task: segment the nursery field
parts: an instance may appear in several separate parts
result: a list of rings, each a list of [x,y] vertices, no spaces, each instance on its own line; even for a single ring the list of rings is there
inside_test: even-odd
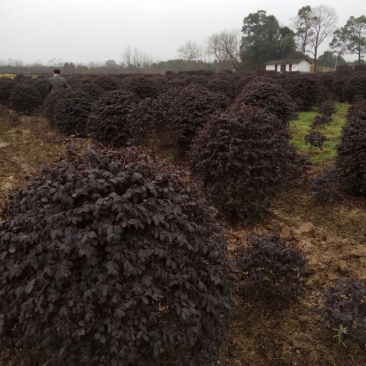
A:
[[[232,251],[241,246],[246,246],[246,239],[253,234],[280,235],[287,244],[304,251],[308,259],[308,274],[305,297],[284,308],[275,309],[260,303],[253,303],[238,295],[235,298],[236,318],[231,326],[229,335],[221,349],[219,364],[228,366],[253,365],[263,366],[282,365],[314,366],[321,365],[349,366],[366,364],[366,356],[363,350],[353,343],[341,343],[337,337],[337,329],[330,329],[318,311],[324,291],[336,279],[343,276],[366,280],[366,201],[361,198],[352,198],[343,194],[335,204],[318,203],[311,194],[310,184],[312,177],[322,168],[322,164],[331,164],[334,154],[334,147],[340,135],[342,122],[338,122],[338,130],[331,146],[312,150],[307,145],[298,147],[313,158],[316,165],[300,180],[289,189],[272,199],[272,208],[268,216],[260,222],[245,229],[235,227],[231,227],[226,234]],[[27,176],[40,168],[44,164],[57,159],[64,154],[65,144],[71,142],[85,147],[91,144],[91,140],[73,137],[65,138],[52,128],[44,117],[32,116],[21,116],[4,107],[0,112],[0,199],[3,200],[6,192],[11,188],[20,186],[27,180]],[[307,111],[291,122],[292,140],[296,147],[296,141],[301,139],[309,126],[306,122]],[[2,366],[16,365],[16,352],[2,348],[0,357]],[[344,115],[346,109],[345,105],[337,105],[336,119]],[[36,352],[32,351],[30,357],[35,357]]]

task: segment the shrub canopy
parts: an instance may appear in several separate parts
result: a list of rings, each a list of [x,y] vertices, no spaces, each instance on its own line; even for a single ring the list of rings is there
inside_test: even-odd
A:
[[[138,150],[127,149],[122,151],[90,151],[85,154],[74,153],[46,168],[30,180],[25,188],[12,192],[4,210],[4,220],[0,222],[0,332],[7,347],[20,347],[24,350],[38,348],[41,361],[48,365],[166,365],[209,364],[215,356],[215,345],[222,340],[230,317],[230,287],[226,243],[212,209],[186,173]],[[25,358],[25,364],[31,364],[29,359]]]
[[[241,104],[247,105],[251,105],[263,108],[274,115],[282,122],[284,127],[288,126],[290,120],[296,117],[295,110],[295,104],[287,93],[278,85],[274,83],[261,81],[262,82],[254,81],[244,87],[238,96],[235,101],[235,107],[239,109]]]
[[[11,91],[9,98],[9,108],[10,108],[20,113],[29,114],[36,112],[37,108],[42,104],[43,100],[42,96],[39,92],[35,86],[30,83],[25,82],[23,83],[19,83],[14,86]]]
[[[337,149],[336,165],[339,171],[340,177],[340,182],[343,188],[350,193],[356,195],[366,195],[366,120],[366,116],[364,107],[364,103],[360,102],[355,105],[350,111],[348,115],[346,124],[343,129],[341,141]]]
[[[133,109],[136,103],[135,96],[130,92],[119,90],[115,90],[113,91],[105,92],[92,106],[92,108],[87,120],[86,129],[90,136],[96,140],[111,146],[120,147],[128,145],[128,143],[131,137],[131,131],[127,122],[127,116]]]
[[[199,180],[210,197],[226,218],[244,223],[249,223],[265,212],[268,205],[268,199],[288,183],[289,179],[295,176],[303,170],[305,160],[297,154],[294,147],[289,144],[289,135],[287,130],[282,128],[282,124],[275,116],[260,108],[252,106],[243,107],[239,110],[233,111],[220,115],[215,115],[198,134],[192,146],[190,165],[193,173]]]
[[[62,98],[57,101],[53,108],[53,121],[55,125],[59,130],[59,131],[65,135],[71,135],[75,134],[81,136],[86,136],[86,122],[92,106],[93,98],[91,95],[80,91],[71,91]]]

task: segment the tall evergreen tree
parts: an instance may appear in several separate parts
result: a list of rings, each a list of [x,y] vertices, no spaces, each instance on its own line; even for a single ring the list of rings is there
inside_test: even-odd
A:
[[[257,69],[263,67],[264,63],[270,59],[283,58],[287,57],[295,51],[294,33],[287,27],[280,27],[278,21],[274,15],[267,15],[265,10],[260,10],[255,13],[250,13],[245,19],[244,17],[242,31],[243,35],[241,45],[241,58],[244,65],[245,66],[250,69]]]
[[[331,43],[330,42],[330,47],[337,49],[344,53],[354,54],[358,56],[358,63],[361,63],[362,54],[366,53],[366,16],[363,15],[357,18],[351,16],[346,23],[345,26],[338,29],[334,32],[334,37]]]

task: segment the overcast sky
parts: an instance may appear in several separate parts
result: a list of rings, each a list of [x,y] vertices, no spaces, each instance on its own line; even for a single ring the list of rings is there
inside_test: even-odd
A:
[[[238,0],[57,0],[0,0],[0,60],[15,59],[27,63],[40,62],[47,65],[52,59],[75,63],[104,62],[112,58],[119,64],[122,60],[122,56],[127,47],[149,55],[154,61],[178,58],[178,49],[188,41],[193,41],[203,46],[210,35],[226,30],[241,29],[244,17],[259,10],[266,10],[268,15],[274,15],[282,26],[290,24],[290,19],[295,16],[301,7],[307,5],[313,6],[324,5],[333,7],[339,17],[338,26],[343,26],[350,16],[366,15],[365,0],[327,0],[323,1],[281,0],[256,0],[252,1]]]

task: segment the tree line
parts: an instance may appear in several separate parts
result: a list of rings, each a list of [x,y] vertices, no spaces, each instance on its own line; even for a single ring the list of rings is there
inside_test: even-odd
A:
[[[346,62],[342,56],[348,54],[357,56],[358,63],[365,62],[362,58],[366,51],[366,17],[362,15],[358,17],[351,16],[343,27],[337,28],[336,24],[338,19],[336,12],[332,7],[321,5],[314,7],[308,5],[300,8],[296,16],[292,17],[290,26],[280,26],[279,22],[274,15],[268,15],[265,10],[259,10],[255,13],[251,13],[243,19],[241,34],[237,31],[223,31],[209,37],[206,47],[208,53],[219,62],[226,61],[231,61],[232,67],[236,69],[256,70],[264,68],[264,63],[270,60],[289,58],[311,58],[316,72],[319,61],[325,66],[324,62],[333,67]],[[182,56],[188,60],[198,59],[201,47],[193,42],[188,43],[179,49]],[[319,58],[319,47],[329,41],[329,49]]]

